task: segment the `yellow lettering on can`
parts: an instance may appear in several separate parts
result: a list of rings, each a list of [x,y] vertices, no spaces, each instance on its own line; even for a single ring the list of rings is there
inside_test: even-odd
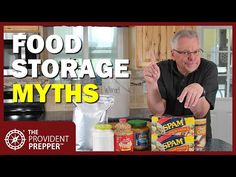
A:
[[[183,138],[178,138],[180,139],[175,139],[167,142],[163,144],[165,149],[167,149],[177,146],[181,145],[185,142],[183,142]]]
[[[175,128],[179,127],[184,125],[184,124],[183,120],[176,120],[178,121],[168,123],[168,124],[162,126],[164,127],[165,131]]]

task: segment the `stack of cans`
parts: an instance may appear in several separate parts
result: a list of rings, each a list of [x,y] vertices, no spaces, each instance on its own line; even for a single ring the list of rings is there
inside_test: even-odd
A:
[[[194,117],[186,117],[160,116],[154,116],[152,117],[151,138],[151,150],[154,151],[194,151],[195,144],[194,141],[194,135],[195,121]]]

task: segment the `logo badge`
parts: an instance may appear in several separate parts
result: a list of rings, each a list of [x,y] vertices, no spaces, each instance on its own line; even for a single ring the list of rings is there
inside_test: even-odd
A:
[[[26,140],[24,135],[20,130],[14,129],[12,130],[11,130],[6,134],[5,138],[5,142],[6,144],[10,149],[17,150],[23,147],[24,144]]]

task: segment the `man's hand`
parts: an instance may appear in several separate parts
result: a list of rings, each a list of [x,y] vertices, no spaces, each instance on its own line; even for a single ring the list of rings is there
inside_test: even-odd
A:
[[[152,114],[159,115],[163,115],[166,109],[166,101],[163,99],[162,99],[157,82],[160,77],[160,69],[158,65],[154,62],[153,62],[147,66],[144,70],[143,74],[146,81],[147,87],[147,102],[149,109]]]
[[[147,84],[151,85],[156,84],[158,79],[159,79],[160,75],[160,70],[156,63],[154,62],[153,62],[147,66],[144,70],[143,72],[144,76],[144,78]]]
[[[184,107],[190,109],[192,107],[196,106],[202,94],[204,89],[203,88],[200,84],[196,83],[192,83],[194,84],[191,84],[184,88],[184,89],[181,94],[177,99],[182,103],[184,100],[185,99]]]

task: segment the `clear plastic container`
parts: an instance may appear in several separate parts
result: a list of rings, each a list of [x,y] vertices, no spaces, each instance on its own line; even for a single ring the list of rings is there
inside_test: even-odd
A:
[[[134,140],[133,131],[131,129],[131,124],[130,126],[127,122],[127,119],[123,118],[119,119],[119,121],[120,122],[115,125],[114,137],[114,141],[115,151],[133,151],[134,145]]]
[[[112,125],[108,124],[96,124],[93,133],[93,151],[114,151],[114,133],[112,129]]]

